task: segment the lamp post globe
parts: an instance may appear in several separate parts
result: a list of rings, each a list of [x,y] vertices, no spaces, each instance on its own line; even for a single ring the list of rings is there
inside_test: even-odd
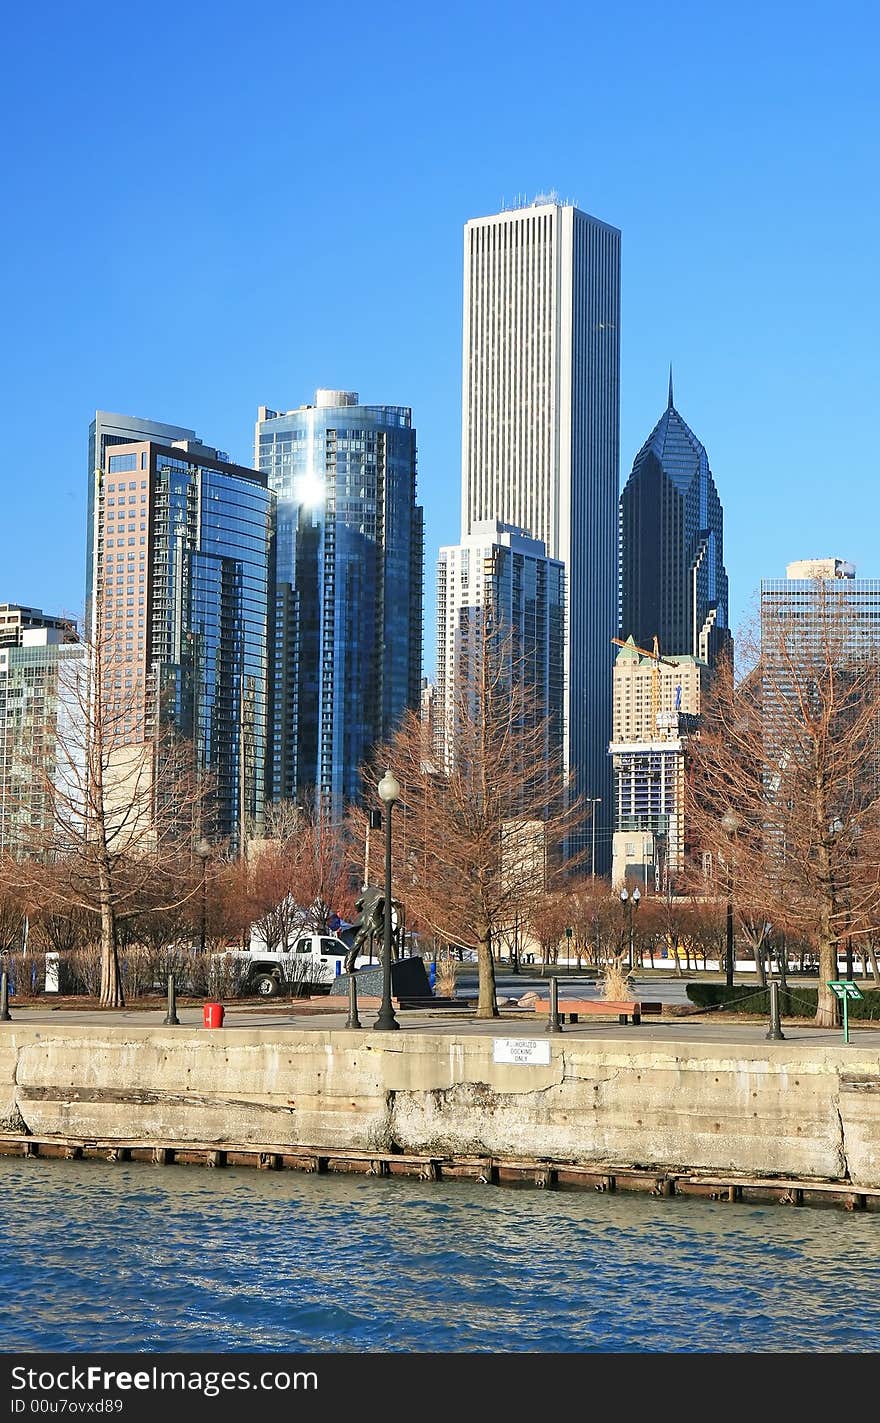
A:
[[[401,786],[389,768],[378,784],[378,796],[386,804],[392,805],[399,799]]]
[[[400,795],[400,785],[389,768],[377,785],[378,796],[385,806],[385,870],[383,927],[382,1000],[375,1024],[377,1030],[398,1030],[400,1025],[395,1015],[391,997],[391,941],[392,919],[392,815],[393,807]]]

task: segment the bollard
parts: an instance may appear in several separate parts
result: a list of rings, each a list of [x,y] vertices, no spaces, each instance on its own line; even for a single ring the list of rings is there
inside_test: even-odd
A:
[[[166,1015],[163,1021],[164,1025],[179,1025],[180,1021],[176,1011],[176,994],[174,978],[173,974],[169,973],[167,980],[167,1010]]]
[[[359,1019],[357,1007],[357,987],[355,974],[352,972],[349,978],[348,996],[349,998],[349,1014],[345,1026],[351,1029],[358,1029],[362,1026]]]
[[[559,1019],[558,1004],[558,979],[556,975],[550,977],[550,993],[549,1010],[547,1032],[554,1033],[562,1032],[562,1026]]]
[[[784,1035],[781,1029],[779,1008],[778,983],[775,979],[769,981],[770,1003],[770,1028],[766,1035],[766,1039],[775,1041],[784,1040]]]
[[[8,973],[4,970],[0,976],[0,1021],[11,1021],[11,1016],[8,1005]]]

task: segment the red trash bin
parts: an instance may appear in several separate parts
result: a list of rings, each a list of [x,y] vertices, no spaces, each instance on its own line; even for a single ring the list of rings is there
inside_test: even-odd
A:
[[[203,1005],[203,1024],[205,1028],[222,1028],[224,1019],[224,1008],[222,1004],[218,1002],[208,1002]]]

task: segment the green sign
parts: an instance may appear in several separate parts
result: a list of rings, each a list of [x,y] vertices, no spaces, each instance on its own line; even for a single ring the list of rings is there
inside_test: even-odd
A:
[[[573,931],[572,927],[568,926],[565,931],[566,937],[570,939],[572,937]]]
[[[849,1043],[848,1024],[848,1003],[850,999],[861,999],[863,995],[854,983],[848,980],[841,981],[827,981],[827,985],[843,1003],[843,1016],[844,1042]]]
[[[853,981],[846,980],[844,981],[828,981],[827,986],[831,987],[839,999],[844,1000],[849,998],[854,999],[861,999],[863,995]]]

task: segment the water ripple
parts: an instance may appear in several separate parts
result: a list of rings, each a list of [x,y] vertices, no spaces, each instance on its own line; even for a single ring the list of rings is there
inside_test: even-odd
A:
[[[552,1352],[873,1352],[880,1325],[880,1216],[768,1205],[762,1208],[621,1194],[502,1190],[465,1182],[430,1184],[403,1179],[308,1175],[96,1162],[43,1162],[0,1158],[5,1240],[0,1267],[5,1317],[4,1348],[10,1351],[281,1352],[385,1351]]]

